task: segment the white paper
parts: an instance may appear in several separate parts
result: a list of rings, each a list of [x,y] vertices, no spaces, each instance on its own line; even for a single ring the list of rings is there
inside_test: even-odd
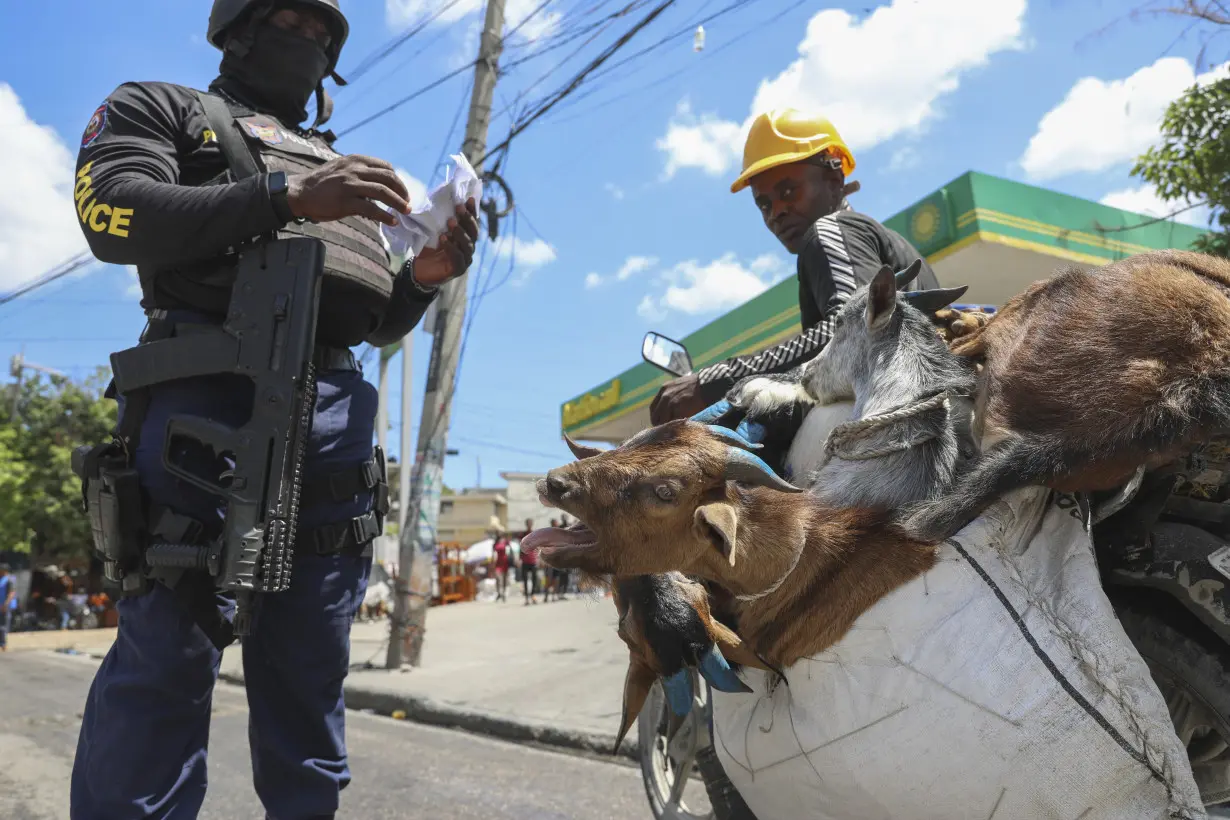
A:
[[[445,181],[430,192],[426,200],[413,207],[411,214],[397,214],[399,220],[396,226],[381,225],[381,229],[391,255],[398,257],[411,257],[419,255],[424,248],[436,248],[440,234],[447,233],[447,221],[454,217],[456,206],[463,206],[468,199],[473,198],[477,204],[482,198],[482,183],[465,157],[459,153],[450,156],[451,164],[447,170]]]

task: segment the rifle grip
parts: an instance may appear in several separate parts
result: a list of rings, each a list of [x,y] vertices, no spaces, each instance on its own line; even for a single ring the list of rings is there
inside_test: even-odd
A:
[[[238,449],[237,432],[229,426],[201,417],[176,415],[169,418],[167,423],[162,458],[164,468],[172,475],[210,493],[222,495],[227,493],[228,487],[216,482],[211,481],[188,471],[174,462],[171,457],[171,449],[174,441],[177,437],[190,439],[211,448],[216,454],[220,455],[225,452],[236,453]]]

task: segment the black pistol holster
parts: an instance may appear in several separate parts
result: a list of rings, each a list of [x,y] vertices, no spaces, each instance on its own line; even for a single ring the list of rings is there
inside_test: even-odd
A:
[[[302,482],[302,466],[316,395],[316,322],[323,265],[323,244],[314,238],[291,238],[262,243],[240,254],[227,318],[222,326],[193,326],[196,331],[170,334],[171,323],[154,315],[140,345],[112,354],[113,389],[126,397],[126,407],[111,444],[76,449],[72,468],[81,479],[96,550],[105,563],[105,572],[127,595],[144,592],[147,576],[164,571],[205,570],[219,587],[237,594],[234,635],[245,636],[250,631],[254,593],[284,591],[289,585]],[[221,536],[202,546],[200,523],[145,503],[133,462],[150,386],[175,380],[228,373],[246,376],[254,383],[253,411],[245,424],[235,429],[201,416],[177,415],[169,418],[163,444],[162,463],[169,473],[225,500],[226,510]],[[179,466],[171,456],[173,443],[186,437],[234,459],[235,467],[214,481]]]

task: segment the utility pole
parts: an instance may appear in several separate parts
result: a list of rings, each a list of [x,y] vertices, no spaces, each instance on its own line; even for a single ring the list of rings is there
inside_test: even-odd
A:
[[[383,350],[379,352],[378,375],[378,402],[376,424],[377,445],[387,454],[387,436],[389,428],[388,409],[389,392],[388,361],[390,357],[386,356]]]
[[[460,351],[460,338],[466,306],[466,276],[445,283],[436,301],[437,310],[420,427],[411,503],[400,539],[399,569],[396,587],[397,592],[386,665],[390,669],[419,664],[431,594],[431,576],[442,487],[443,463],[446,453],[449,416]],[[485,18],[462,151],[478,175],[483,174],[479,161],[485,154],[504,25],[504,0],[487,0]]]
[[[410,491],[412,468],[414,460],[411,438],[412,388],[412,372],[413,366],[412,333],[405,336],[401,344],[402,362],[402,390],[401,427],[399,439],[399,494],[398,536],[400,540],[405,532],[410,500]]]
[[[20,397],[24,370],[28,369],[45,373],[49,375],[66,378],[65,374],[57,370],[27,361],[24,357],[24,344],[21,352],[13,356],[10,361],[10,373],[14,377],[13,398],[11,417],[15,423],[18,418],[20,407]]]

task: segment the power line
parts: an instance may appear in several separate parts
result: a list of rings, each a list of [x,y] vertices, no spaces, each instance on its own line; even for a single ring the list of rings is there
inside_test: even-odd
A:
[[[547,100],[538,105],[535,111],[519,123],[514,123],[507,137],[500,143],[485,153],[478,164],[482,165],[490,157],[501,151],[506,150],[513,139],[549,111],[558,103],[572,93],[595,71],[620,49],[669,7],[677,0],[664,0],[662,2],[579,72],[562,88],[551,94]],[[750,2],[750,0],[738,0],[738,2]]]
[[[681,76],[695,69],[698,65],[737,44],[745,44],[749,35],[778,20],[795,9],[810,1],[808,0],[797,0],[772,16],[755,24],[751,28],[738,31],[735,36],[715,48],[707,48],[703,54],[698,57],[690,57],[688,65],[670,70],[653,80],[606,99],[592,107],[582,109],[570,116],[554,119],[558,123],[564,123],[588,116],[628,97],[652,89],[658,89],[661,93],[669,93],[673,87],[667,81]],[[580,93],[566,103],[560,110],[572,110],[580,103],[603,91],[602,86],[597,86]],[[648,67],[649,63],[644,62],[626,76],[636,73],[644,67]]]
[[[435,12],[396,37],[384,47],[364,58],[357,67],[350,71],[352,82],[360,78],[399,48],[452,8],[462,0],[450,0]]]
[[[1200,200],[1162,216],[1149,219],[1143,222],[1132,225],[1114,226],[1105,226],[1095,219],[1094,223],[1095,229],[1100,233],[1113,233],[1133,230],[1161,222],[1168,221],[1180,214],[1208,204],[1208,200]]]
[[[95,257],[88,251],[84,251],[58,265],[30,282],[0,297],[0,305],[10,302],[25,294],[33,291],[59,279],[93,262]]]
[[[456,436],[458,442],[512,452],[524,455],[536,456],[546,458],[558,459],[565,456],[561,453],[549,453],[517,447],[489,441],[462,436]]]
[[[477,60],[468,63],[446,74],[436,80],[387,106],[374,114],[339,132],[337,136],[340,137],[352,132],[384,116],[408,102],[443,84],[450,79],[476,66]]]

